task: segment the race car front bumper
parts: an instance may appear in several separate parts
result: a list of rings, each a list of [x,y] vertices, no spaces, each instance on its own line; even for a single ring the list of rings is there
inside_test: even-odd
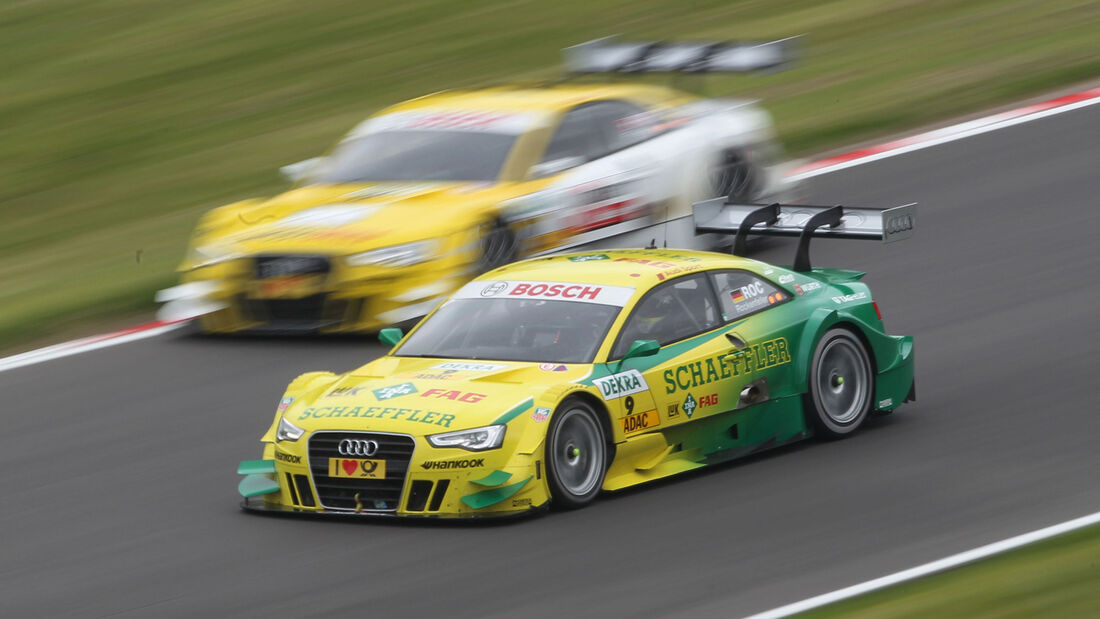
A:
[[[461,452],[434,449],[410,436],[371,432],[369,439],[379,441],[385,475],[376,479],[350,479],[332,475],[329,462],[334,458],[342,464],[344,460],[333,450],[337,442],[312,441],[312,445],[266,445],[265,459],[242,462],[237,471],[244,476],[239,485],[243,508],[252,511],[329,515],[399,517],[485,517],[523,514],[547,505],[549,497],[540,460],[534,455],[526,456],[503,452]],[[334,441],[345,433],[328,432]],[[357,438],[368,435],[356,432]]]

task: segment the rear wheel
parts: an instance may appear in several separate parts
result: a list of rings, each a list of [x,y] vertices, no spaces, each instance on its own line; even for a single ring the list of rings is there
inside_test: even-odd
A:
[[[863,424],[872,406],[873,386],[873,370],[867,350],[862,341],[848,329],[835,328],[826,332],[816,346],[812,361],[809,379],[809,392],[806,396],[810,420],[824,438],[836,439],[851,435]]]
[[[712,190],[716,196],[726,196],[737,202],[749,202],[753,197],[755,180],[752,166],[746,154],[739,150],[729,150],[720,154],[721,159],[713,169],[711,175]]]
[[[545,451],[549,485],[555,506],[573,509],[588,505],[599,493],[607,470],[608,450],[604,431],[594,408],[580,399],[570,399],[563,402],[553,416],[549,428]]]

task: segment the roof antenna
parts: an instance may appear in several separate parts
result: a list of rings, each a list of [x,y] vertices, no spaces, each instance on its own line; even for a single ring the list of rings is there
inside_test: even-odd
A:
[[[650,250],[657,249],[657,244],[656,246],[655,238],[652,238],[650,242],[645,248],[645,249]]]

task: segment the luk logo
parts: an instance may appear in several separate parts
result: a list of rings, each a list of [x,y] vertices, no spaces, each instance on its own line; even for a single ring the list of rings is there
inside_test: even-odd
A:
[[[358,394],[358,392],[364,389],[363,387],[340,387],[332,390],[326,397],[354,396]]]
[[[376,399],[381,400],[387,400],[399,396],[417,393],[417,390],[412,383],[402,383],[402,384],[375,389],[372,392]]]
[[[636,369],[593,380],[593,384],[598,387],[604,400],[613,400],[628,395],[648,390],[649,388],[643,376]]]
[[[484,288],[480,293],[482,297],[488,297],[495,296],[506,290],[508,287],[508,283],[504,282],[493,282]]]
[[[688,418],[692,418],[691,417],[694,411],[697,407],[697,403],[693,396],[689,393],[683,403],[682,406],[683,409]]]

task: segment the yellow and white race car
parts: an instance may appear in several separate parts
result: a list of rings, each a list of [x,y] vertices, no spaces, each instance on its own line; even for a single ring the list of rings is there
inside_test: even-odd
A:
[[[299,182],[293,189],[269,199],[247,200],[212,210],[200,220],[181,268],[181,285],[157,293],[162,321],[197,318],[203,331],[369,331],[422,316],[474,276],[520,258],[589,245],[641,246],[652,239],[675,246],[699,246],[690,223],[692,202],[725,194],[743,202],[778,199],[788,188],[776,166],[777,153],[770,116],[750,101],[704,99],[663,86],[576,78],[559,82],[447,91],[411,100],[381,111],[352,130],[327,156],[283,168]],[[621,71],[740,71],[776,66],[788,53],[778,44],[680,47],[598,41],[568,50],[570,69],[579,75]],[[665,56],[673,51],[680,62],[671,66]]]

